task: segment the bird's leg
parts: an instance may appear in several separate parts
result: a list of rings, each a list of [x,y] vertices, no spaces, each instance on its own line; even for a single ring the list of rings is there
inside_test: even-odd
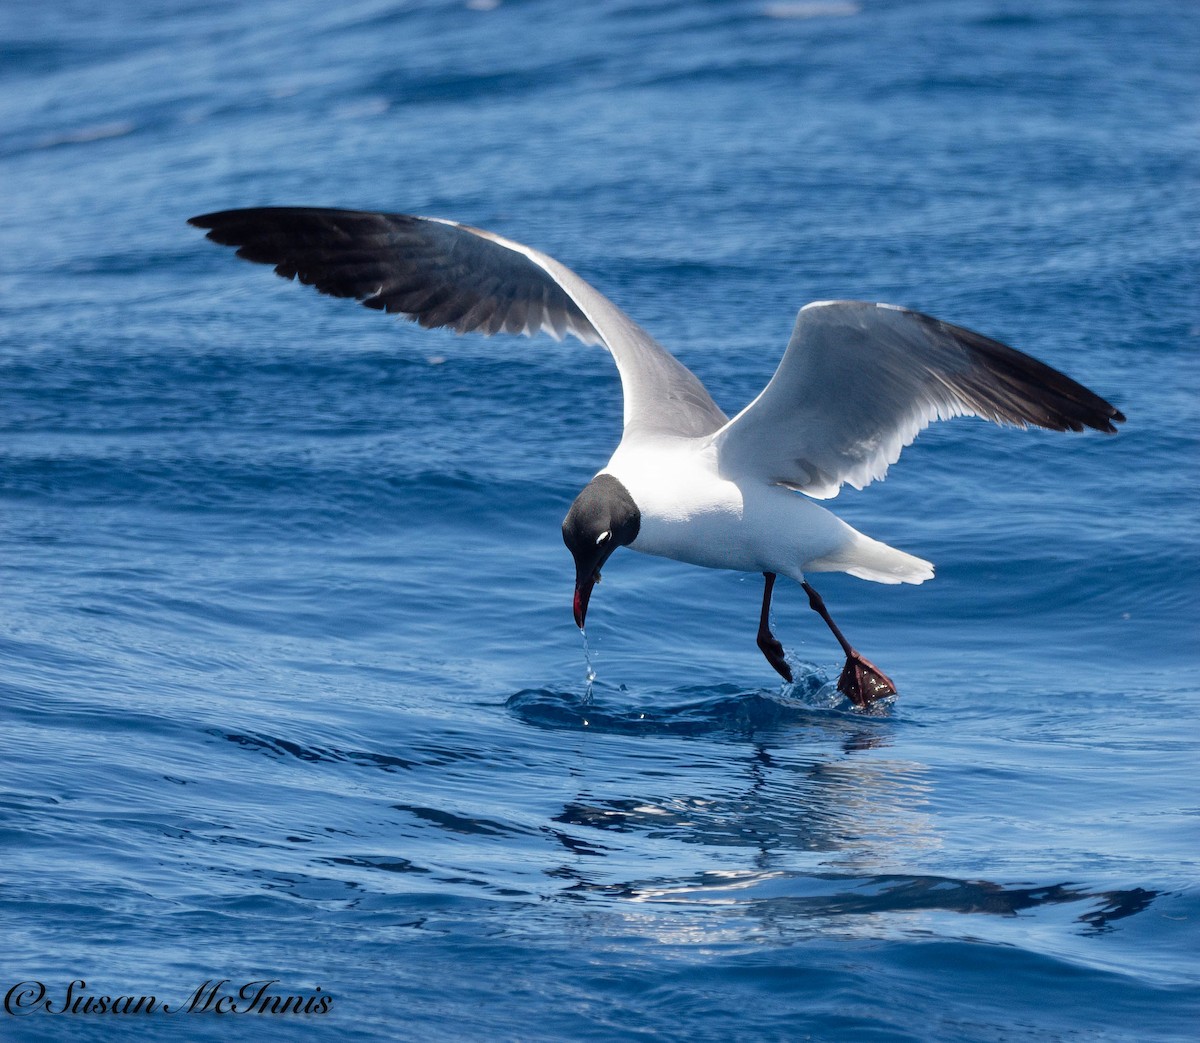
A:
[[[785,660],[783,647],[770,631],[768,618],[774,584],[777,577],[775,573],[764,572],[765,583],[760,620],[756,643],[772,667],[789,683],[793,680],[792,672]]]
[[[808,595],[810,607],[820,615],[839,643],[847,656],[846,663],[837,683],[837,688],[855,704],[861,706],[868,706],[873,700],[896,694],[894,683],[873,664],[854,649],[845,638],[830,616],[821,596],[806,582],[802,582],[802,587]]]

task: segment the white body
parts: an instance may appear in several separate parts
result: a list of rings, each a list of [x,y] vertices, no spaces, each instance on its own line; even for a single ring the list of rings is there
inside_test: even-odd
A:
[[[748,572],[773,572],[802,582],[805,572],[843,571],[861,578],[886,583],[919,583],[934,576],[932,564],[865,536],[804,495],[757,480],[735,482],[719,475],[717,447],[711,438],[659,437],[623,441],[602,473],[609,473],[626,487],[641,512],[641,525],[631,549],[700,566]]]

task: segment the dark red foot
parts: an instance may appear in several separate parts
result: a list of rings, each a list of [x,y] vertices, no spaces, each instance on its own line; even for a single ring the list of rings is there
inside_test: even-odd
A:
[[[868,660],[856,652],[852,652],[848,657],[836,687],[857,706],[868,706],[872,701],[896,694],[896,689],[892,681]]]
[[[785,659],[783,645],[768,631],[760,631],[757,637],[758,646],[769,663],[780,675],[783,679],[789,683],[793,681],[793,674]]]

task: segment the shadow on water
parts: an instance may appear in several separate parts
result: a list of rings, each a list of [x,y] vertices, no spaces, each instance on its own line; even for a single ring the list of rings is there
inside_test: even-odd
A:
[[[711,872],[689,881],[670,880],[601,885],[578,882],[567,890],[579,897],[592,893],[653,904],[722,907],[756,917],[764,926],[891,914],[939,912],[1013,917],[1042,907],[1087,902],[1092,906],[1075,918],[1090,933],[1105,933],[1117,921],[1144,911],[1162,892],[1140,888],[1092,891],[1068,882],[1044,886],[1009,886],[985,880],[966,880],[947,877],[898,874],[859,875],[827,873],[724,874]]]

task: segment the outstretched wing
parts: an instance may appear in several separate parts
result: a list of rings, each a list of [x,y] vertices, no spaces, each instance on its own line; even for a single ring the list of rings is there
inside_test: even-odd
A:
[[[189,223],[208,230],[208,239],[237,248],[237,256],[273,266],[280,276],[297,279],[325,294],[356,299],[369,308],[404,314],[426,327],[448,326],[460,332],[533,334],[542,330],[559,339],[568,333],[589,344],[603,344],[613,355],[623,384],[625,430],[698,436],[712,433],[728,421],[698,379],[614,304],[565,266],[533,249],[491,233],[446,220],[395,214],[319,208],[275,207],[223,211],[191,218]]]
[[[858,489],[881,477],[930,421],[972,414],[1002,424],[1078,431],[1087,427],[1111,433],[1125,417],[1109,403],[1070,378],[1031,357],[984,336],[907,309],[862,301],[815,302],[801,309],[780,366],[762,393],[715,436],[722,472],[732,476],[750,475],[822,498],[835,496],[844,482]]]

